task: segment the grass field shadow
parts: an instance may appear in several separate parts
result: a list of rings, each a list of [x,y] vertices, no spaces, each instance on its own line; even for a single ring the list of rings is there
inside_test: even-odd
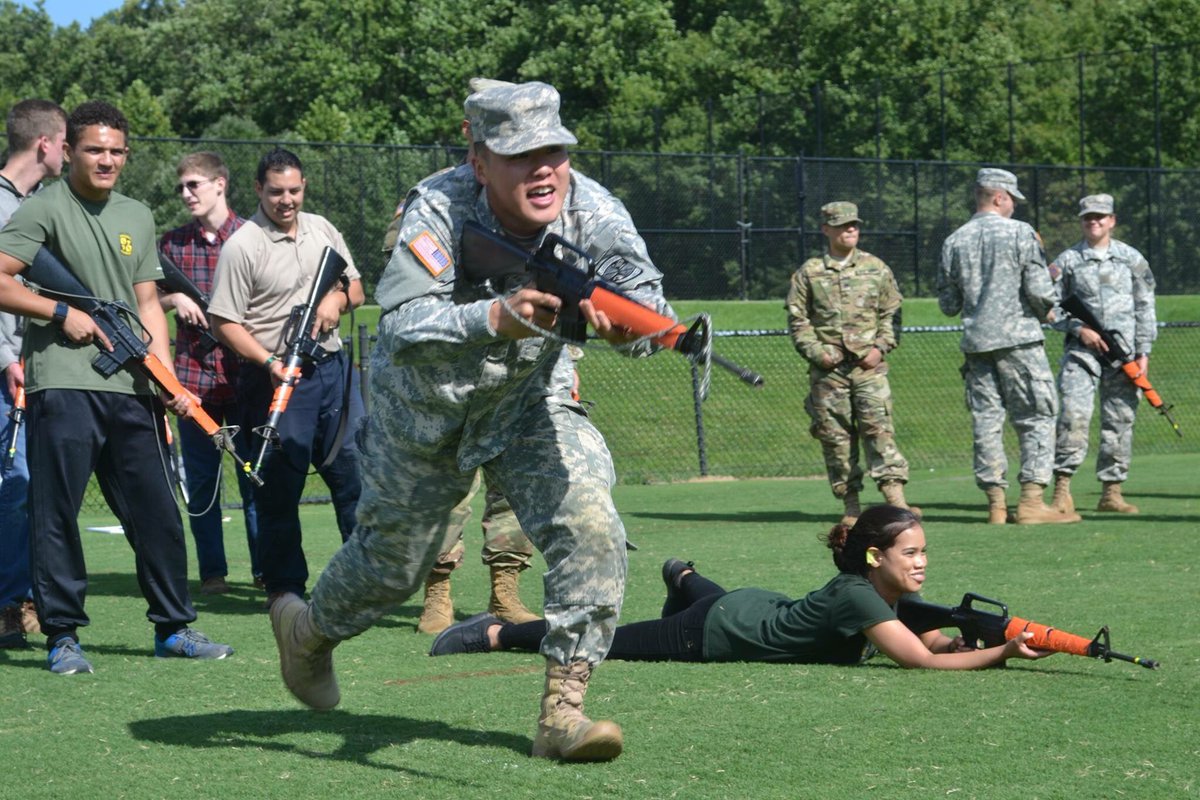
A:
[[[133,721],[128,726],[131,735],[138,740],[172,746],[229,750],[248,748],[346,762],[374,768],[397,771],[477,788],[484,787],[454,776],[435,774],[379,761],[371,757],[380,751],[420,740],[437,740],[470,746],[501,747],[527,758],[532,745],[532,739],[506,732],[461,728],[440,721],[337,711],[318,713],[301,710],[236,710],[219,713],[175,716]],[[307,748],[296,741],[296,736],[311,735],[322,740],[330,735],[340,737],[341,745],[330,751]]]
[[[840,516],[836,508],[831,507],[827,513],[810,513],[797,510],[781,511],[755,511],[732,513],[715,511],[711,512],[664,512],[624,511],[620,514],[624,517],[684,522],[707,523],[711,522],[756,523],[787,523],[828,522],[831,526]]]

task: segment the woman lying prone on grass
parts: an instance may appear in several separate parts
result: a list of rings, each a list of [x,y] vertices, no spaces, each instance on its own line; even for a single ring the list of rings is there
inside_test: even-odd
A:
[[[924,582],[927,561],[925,535],[918,519],[908,510],[882,504],[866,510],[852,528],[839,524],[828,533],[827,543],[839,572],[827,585],[797,600],[767,590],[750,588],[728,591],[695,571],[690,564],[671,558],[662,568],[668,594],[659,619],[618,626],[608,657],[623,660],[704,662],[745,661],[847,664],[860,663],[878,650],[905,668],[972,669],[996,665],[1010,658],[1038,659],[1052,653],[1027,647],[1031,633],[1023,633],[999,646],[978,650],[966,648],[960,636],[952,639],[935,630],[917,636],[898,620],[895,608],[901,595],[918,592]],[[431,655],[512,650],[537,652],[547,627],[543,620],[512,625],[483,613],[445,629],[433,642]]]

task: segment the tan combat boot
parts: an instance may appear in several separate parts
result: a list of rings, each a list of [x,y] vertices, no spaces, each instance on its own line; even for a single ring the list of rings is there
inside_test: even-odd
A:
[[[989,511],[988,524],[998,525],[1002,525],[1006,523],[1008,514],[1006,503],[1005,489],[1002,487],[994,486],[984,490],[988,499]]]
[[[910,510],[920,520],[922,516],[921,508],[915,506],[910,506],[907,502],[904,495],[903,482],[899,481],[887,481],[880,484],[879,488],[884,497],[886,502],[890,505]]]
[[[1021,496],[1017,510],[1016,518],[1017,524],[1039,524],[1072,523],[1081,521],[1081,517],[1074,513],[1065,513],[1053,507],[1045,505],[1043,501],[1045,487],[1041,484],[1030,482],[1021,484]]]
[[[281,671],[286,686],[299,701],[316,710],[330,710],[340,702],[340,693],[333,670],[332,652],[338,642],[324,637],[313,624],[311,606],[296,594],[286,593],[278,597],[270,606],[270,618],[280,656]]]
[[[529,610],[522,602],[519,596],[518,587],[520,568],[515,566],[491,566],[491,595],[488,608],[488,613],[504,622],[515,623],[523,623],[537,620],[541,618]]]
[[[427,634],[438,634],[454,623],[452,600],[450,596],[450,574],[430,573],[425,582],[423,611],[418,623],[418,631]]]
[[[1102,496],[1097,507],[1098,511],[1132,514],[1138,514],[1138,507],[1125,501],[1122,494],[1121,483],[1105,481],[1103,487]]]
[[[1051,505],[1062,513],[1069,514],[1074,513],[1075,509],[1074,501],[1070,491],[1071,476],[1063,473],[1055,473],[1055,479],[1054,490]]]
[[[592,669],[587,662],[577,661],[565,666],[547,661],[545,686],[537,732],[531,753],[533,757],[554,758],[566,761],[609,761],[619,756],[623,748],[622,731],[616,723],[605,720],[593,722],[583,714],[583,702]]]
[[[843,496],[844,510],[844,514],[841,520],[842,524],[851,527],[856,523],[858,518],[861,514],[861,508],[859,500],[859,496],[857,492],[851,491]]]

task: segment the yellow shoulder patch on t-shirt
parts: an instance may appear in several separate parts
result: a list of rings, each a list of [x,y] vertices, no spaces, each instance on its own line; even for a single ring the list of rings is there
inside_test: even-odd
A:
[[[428,231],[424,231],[408,244],[410,250],[434,277],[438,276],[452,265],[451,257],[444,251],[434,237]]]

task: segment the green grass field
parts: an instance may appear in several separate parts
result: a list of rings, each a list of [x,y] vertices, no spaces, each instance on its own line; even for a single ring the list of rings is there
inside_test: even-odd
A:
[[[235,593],[217,598],[196,597],[200,629],[238,648],[228,661],[207,663],[155,660],[128,548],[120,536],[84,533],[91,575],[87,607],[94,623],[81,633],[97,674],[59,677],[44,670],[44,651],[1,651],[0,743],[7,769],[0,797],[211,798],[453,797],[806,798],[1183,798],[1200,793],[1200,638],[1194,618],[1200,597],[1194,554],[1200,510],[1194,456],[1139,457],[1126,493],[1143,513],[1121,518],[1084,511],[1085,522],[1068,527],[984,526],[983,498],[964,467],[915,475],[908,496],[925,508],[931,559],[925,598],[952,604],[967,590],[1006,601],[1013,613],[1089,636],[1107,623],[1118,651],[1161,659],[1159,671],[1062,655],[983,672],[903,671],[881,658],[865,666],[604,664],[596,674],[587,708],[624,726],[627,752],[612,764],[571,766],[528,759],[541,683],[539,658],[515,653],[430,659],[425,654],[431,639],[415,633],[417,597],[335,653],[344,702],[335,713],[317,714],[301,709],[283,689],[262,597],[251,588],[237,515],[226,531]],[[701,571],[729,587],[756,585],[797,595],[822,584],[833,570],[819,537],[839,512],[823,480],[775,479],[618,487],[617,500],[633,542],[624,620],[654,617],[662,601],[661,562],[672,555],[695,559]],[[327,561],[337,539],[329,507],[305,507],[306,545],[315,572]],[[481,610],[487,595],[485,571],[472,556],[453,580],[460,617]],[[1093,480],[1076,481],[1079,506],[1093,508],[1099,492]],[[522,589],[529,604],[540,602],[540,582],[531,570]]]

